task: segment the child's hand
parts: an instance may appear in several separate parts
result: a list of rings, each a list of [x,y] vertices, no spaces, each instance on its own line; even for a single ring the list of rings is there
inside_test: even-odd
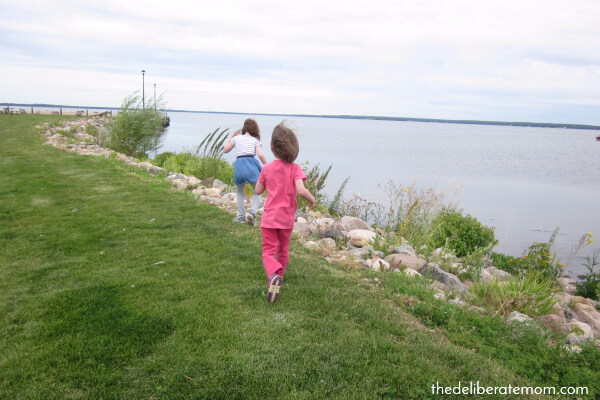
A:
[[[310,211],[315,208],[316,204],[315,200],[314,200],[310,202],[308,207],[307,210],[308,211]]]

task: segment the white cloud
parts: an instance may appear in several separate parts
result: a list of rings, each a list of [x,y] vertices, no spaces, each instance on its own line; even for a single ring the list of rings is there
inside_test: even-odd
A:
[[[282,2],[276,0],[200,2],[175,0],[167,2],[127,1],[63,1],[48,7],[46,2],[28,0],[3,5],[0,14],[0,72],[9,72],[18,78],[0,84],[1,101],[16,101],[25,97],[44,97],[46,102],[66,103],[65,97],[79,103],[102,102],[88,105],[118,105],[128,90],[139,86],[139,71],[146,68],[149,85],[154,82],[168,93],[167,99],[173,108],[263,112],[360,114],[468,118],[488,117],[505,118],[507,113],[523,114],[516,105],[540,108],[562,104],[587,106],[586,112],[577,114],[583,123],[600,123],[589,111],[589,106],[598,104],[600,64],[600,3],[594,0],[475,1],[471,0],[327,1]],[[19,74],[36,73],[35,87]],[[110,83],[96,87],[98,76]],[[565,109],[565,120],[573,108]]]

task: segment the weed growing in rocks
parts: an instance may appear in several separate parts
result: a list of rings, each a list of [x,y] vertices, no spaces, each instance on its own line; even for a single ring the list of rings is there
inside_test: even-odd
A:
[[[588,256],[586,266],[587,272],[582,276],[582,280],[576,284],[577,288],[575,293],[576,295],[592,299],[596,299],[600,300],[600,272],[596,272],[594,269],[600,264],[600,250],[597,248],[591,256]]]
[[[471,289],[471,297],[470,299],[473,304],[480,305],[488,309],[493,316],[499,315],[506,316],[512,312],[517,311],[534,317],[551,313],[553,307],[556,302],[552,295],[556,290],[553,282],[541,271],[530,271],[529,273],[521,277],[501,282],[493,278],[490,282],[481,282],[475,283]]]

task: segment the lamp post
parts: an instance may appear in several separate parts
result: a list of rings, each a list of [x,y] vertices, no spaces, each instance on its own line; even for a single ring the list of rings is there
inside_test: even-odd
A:
[[[143,84],[143,99],[142,97],[143,103],[143,108],[145,108],[145,89],[144,78],[145,70],[140,71],[142,72]]]
[[[156,85],[154,82],[154,103],[155,113],[156,111]]]

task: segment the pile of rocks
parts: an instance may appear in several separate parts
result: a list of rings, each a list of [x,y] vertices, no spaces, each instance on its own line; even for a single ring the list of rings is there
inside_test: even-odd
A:
[[[384,234],[359,218],[348,216],[337,218],[318,212],[303,213],[297,212],[292,239],[301,242],[304,246],[320,253],[326,260],[357,268],[401,273],[412,277],[425,276],[434,282],[429,286],[436,292],[435,297],[461,307],[467,307],[478,312],[485,312],[484,309],[470,305],[464,300],[473,282],[468,281],[462,282],[458,277],[465,267],[451,255],[445,254],[439,249],[428,259],[421,255],[403,238],[397,239],[402,245],[387,248],[387,255],[378,249],[384,248]],[[575,290],[574,282],[568,278],[560,278],[562,291],[555,295],[556,301],[553,312],[535,319],[517,312],[511,313],[506,320],[510,323],[539,324],[554,331],[565,332],[573,351],[580,351],[579,345],[587,341],[594,341],[600,348],[600,313],[597,309],[600,304],[596,301],[572,295]],[[91,123],[100,133],[107,120],[106,116],[68,121],[64,127],[52,127],[48,124],[37,127],[42,130],[48,144],[63,150],[81,154],[116,158],[128,164],[136,165],[155,175],[162,173],[163,169],[148,162],[139,162],[135,159],[96,145],[96,137],[86,133],[86,127]],[[193,176],[165,171],[167,180],[179,191],[187,191],[202,201],[219,207],[235,215],[237,211],[236,193],[226,184],[216,179],[202,180]],[[509,273],[491,266],[483,270],[478,278],[485,283],[493,280],[504,282],[514,279]],[[76,132],[66,138],[60,131]],[[247,195],[245,201],[248,208],[251,200]],[[447,267],[451,272],[442,269],[441,264]],[[263,211],[262,206],[258,212],[259,218]]]

